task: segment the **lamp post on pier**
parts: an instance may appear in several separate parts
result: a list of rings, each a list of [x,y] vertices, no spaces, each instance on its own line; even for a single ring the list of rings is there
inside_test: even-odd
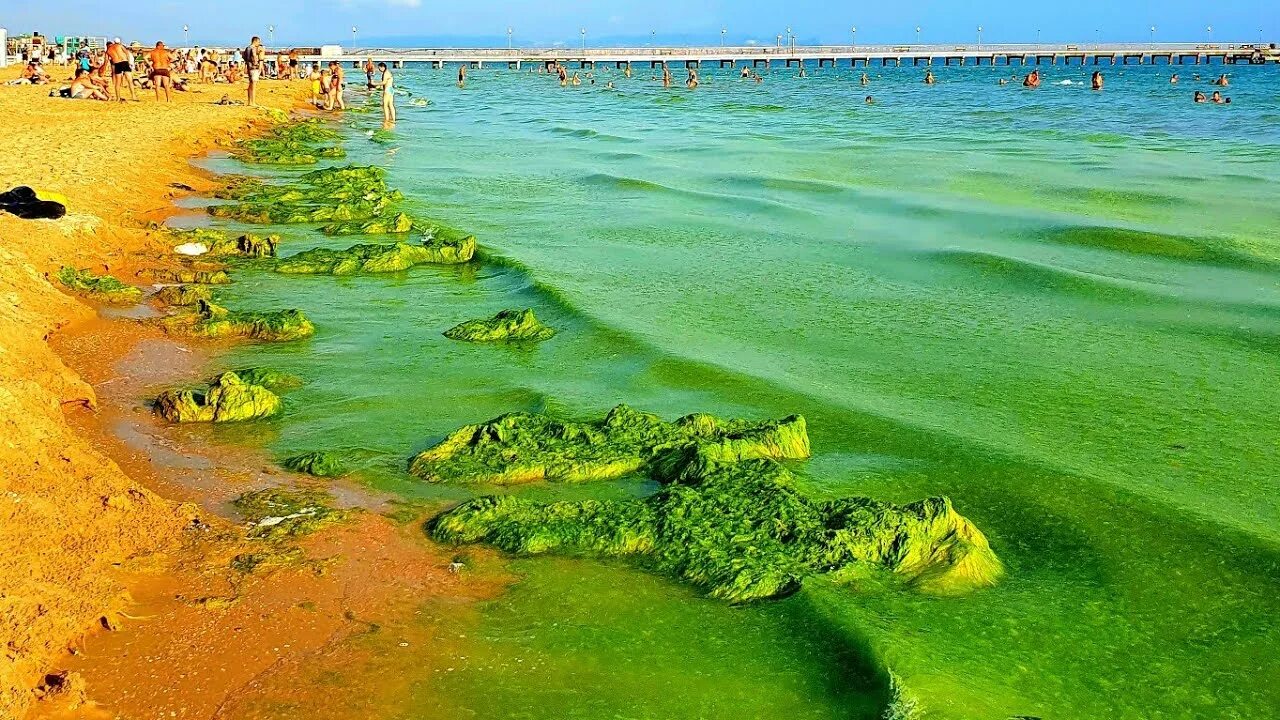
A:
[[[186,47],[190,47],[189,38],[189,25],[185,24],[183,25],[184,39],[184,44]]]
[[[720,48],[723,49],[725,44],[725,36],[727,32],[727,28],[722,27],[720,34]]]
[[[355,50],[357,43],[357,34],[358,30],[357,26],[353,25],[351,29],[353,41],[352,44],[352,49]]]
[[[792,32],[792,28],[788,26],[786,30],[789,46],[793,52],[795,48],[795,41],[794,36]]]
[[[851,28],[851,51],[856,52],[856,25]]]
[[[1150,25],[1150,43],[1154,48],[1155,42],[1155,35],[1157,28],[1155,25]]]
[[[268,25],[268,32],[269,36],[268,45],[269,47],[274,44],[274,25]]]
[[[980,24],[977,28],[977,45],[979,52],[982,47],[982,36],[983,28]]]
[[[585,53],[586,47],[586,37],[587,31],[585,27],[580,29],[581,41],[581,47],[583,52]]]
[[[915,30],[917,38],[916,44],[919,45],[921,44],[921,30],[922,30],[920,26],[916,26]]]
[[[513,28],[509,26],[507,27],[508,45],[508,49],[511,50],[513,46],[513,39],[512,41],[513,33]]]

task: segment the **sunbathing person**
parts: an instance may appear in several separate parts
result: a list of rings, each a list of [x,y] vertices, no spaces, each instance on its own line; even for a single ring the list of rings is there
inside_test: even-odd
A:
[[[105,101],[110,99],[106,92],[95,84],[89,74],[85,70],[77,68],[75,77],[70,87],[70,97],[77,99],[89,99]]]

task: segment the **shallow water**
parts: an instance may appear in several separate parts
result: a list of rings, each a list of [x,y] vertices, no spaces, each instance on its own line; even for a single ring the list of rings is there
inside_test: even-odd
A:
[[[319,329],[308,343],[239,348],[222,365],[273,364],[309,379],[274,423],[209,431],[280,454],[337,447],[370,485],[433,501],[466,497],[472,491],[421,485],[404,472],[406,458],[458,426],[517,409],[594,415],[621,401],[671,417],[696,410],[748,417],[807,415],[816,453],[801,471],[813,494],[866,494],[899,502],[944,493],[985,532],[1010,571],[1000,587],[963,598],[934,599],[887,587],[845,588],[817,582],[782,602],[732,609],[626,565],[562,559],[521,560],[512,566],[523,581],[482,611],[458,653],[481,660],[421,683],[424,709],[445,690],[458,715],[482,717],[876,717],[885,700],[884,665],[936,717],[1266,717],[1278,715],[1280,547],[1276,358],[1280,343],[1280,79],[1275,68],[1234,67],[1231,107],[1192,105],[1192,67],[1170,88],[1167,68],[1106,68],[1106,92],[1053,83],[1087,79],[1092,68],[1049,68],[1041,91],[996,86],[1006,68],[934,68],[941,85],[922,86],[923,69],[873,68],[867,91],[849,70],[772,71],[762,86],[711,70],[698,91],[660,90],[647,71],[598,73],[597,86],[561,89],[547,76],[483,69],[458,91],[449,71],[402,70],[397,81],[431,106],[400,105],[401,123],[390,146],[366,141],[374,115],[350,117],[350,159],[385,166],[417,212],[475,232],[497,261],[383,277],[280,277],[246,266],[220,295],[230,306],[303,308]],[[439,335],[458,321],[527,306],[562,334],[535,348],[467,346]],[[520,489],[544,497],[613,496],[647,492],[644,482]],[[284,252],[356,243],[286,227]]]

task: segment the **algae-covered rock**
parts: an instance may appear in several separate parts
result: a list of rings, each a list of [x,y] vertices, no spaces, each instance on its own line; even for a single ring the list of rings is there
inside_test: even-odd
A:
[[[153,269],[145,272],[156,283],[179,284],[222,285],[231,283],[231,278],[224,270],[201,270],[189,268],[181,268],[179,269]]]
[[[280,235],[269,235],[265,236],[248,233],[234,237],[225,237],[218,240],[209,245],[209,256],[234,256],[254,258],[275,257]]]
[[[1004,570],[980,531],[954,510],[946,498],[936,498],[900,506],[859,497],[826,502],[809,499],[798,491],[789,472],[775,461],[758,459],[735,463],[712,463],[682,474],[686,481],[669,483],[647,498],[622,501],[586,501],[543,503],[511,496],[488,496],[469,501],[435,518],[428,526],[432,537],[443,542],[487,542],[513,553],[532,554],[558,552],[641,557],[650,565],[705,589],[712,597],[738,602],[784,596],[797,590],[807,576],[828,572],[853,577],[876,568],[887,569],[923,590],[959,592],[994,584]]]
[[[271,540],[286,540],[301,537],[344,518],[347,513],[332,506],[332,499],[328,494],[318,490],[269,488],[245,493],[232,503],[251,526],[250,537]]]
[[[314,325],[297,309],[261,312],[246,312],[232,311],[208,301],[200,301],[194,310],[167,316],[160,321],[162,327],[169,333],[208,338],[242,337],[265,341],[288,341],[306,338],[314,334]]]
[[[460,324],[443,333],[448,338],[462,341],[475,342],[521,341],[532,342],[544,341],[554,336],[556,331],[538,321],[531,309],[523,310],[503,310],[492,318],[471,320]]]
[[[232,371],[245,382],[262,386],[272,390],[285,390],[297,388],[304,384],[302,378],[295,375],[269,368],[255,367],[239,369]]]
[[[466,262],[474,252],[474,244],[469,248],[448,248],[400,242],[392,244],[361,244],[342,250],[319,248],[309,250],[279,261],[275,268],[277,272],[285,274],[316,274],[349,275],[363,273],[386,273],[403,271],[415,266],[425,264],[452,264],[456,262]]]
[[[281,399],[265,387],[247,383],[234,373],[228,372],[218,377],[204,391],[184,390],[165,391],[156,399],[155,406],[158,413],[168,421],[178,423],[211,422],[217,423],[246,421],[269,417],[279,412],[281,405]]]
[[[637,472],[655,470],[667,456],[679,456],[701,447],[701,457],[726,460],[741,460],[754,458],[807,459],[810,449],[804,417],[796,415],[777,421],[722,420],[706,414],[690,415],[671,422],[620,404],[599,421],[562,422],[540,414],[512,413],[479,425],[465,426],[411,460],[410,473],[429,482],[482,482],[512,484],[544,480],[570,482],[610,479]]]
[[[208,286],[190,284],[166,286],[160,289],[154,296],[156,300],[163,304],[171,306],[194,306],[202,302],[208,302],[212,300],[212,292]]]
[[[101,302],[112,304],[124,304],[135,303],[141,300],[142,292],[140,288],[126,284],[109,275],[98,276],[86,269],[79,269],[63,266],[58,275],[58,279],[65,287],[79,295]]]
[[[319,477],[336,477],[341,475],[345,472],[340,459],[335,453],[322,451],[304,453],[287,458],[282,463],[285,468],[294,471],[308,474]]]

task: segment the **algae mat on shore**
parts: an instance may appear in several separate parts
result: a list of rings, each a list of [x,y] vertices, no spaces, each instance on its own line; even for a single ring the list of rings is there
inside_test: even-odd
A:
[[[546,557],[512,562],[520,583],[478,611],[425,607],[451,629],[445,665],[422,663],[417,715],[437,711],[440,691],[459,715],[500,716],[518,706],[534,717],[879,717],[886,704],[883,682],[860,682],[833,667],[889,667],[928,718],[1246,718],[1280,716],[1280,628],[1280,472],[1275,371],[1280,334],[1275,175],[1280,175],[1280,117],[1265,110],[1280,90],[1273,68],[1232,67],[1232,107],[1193,106],[1161,66],[1108,71],[1106,94],[1051,83],[1089,79],[1087,69],[1045,68],[1047,85],[1034,93],[995,85],[1004,68],[934,68],[942,83],[926,89],[913,69],[875,68],[876,107],[847,92],[858,77],[844,68],[747,84],[716,70],[698,92],[664,91],[638,78],[616,93],[545,86],[525,73],[477,72],[461,93],[440,73],[407,69],[396,80],[433,101],[429,112],[403,107],[394,155],[353,133],[351,162],[387,165],[387,183],[404,192],[404,211],[475,231],[490,253],[481,263],[380,276],[288,277],[246,266],[218,296],[232,308],[302,307],[320,330],[311,343],[236,349],[225,366],[275,366],[308,379],[267,434],[232,425],[207,429],[218,438],[266,445],[276,458],[316,449],[340,451],[353,478],[423,501],[460,503],[476,491],[407,477],[403,460],[470,422],[518,411],[578,418],[622,402],[671,418],[701,410],[723,417],[779,418],[798,411],[810,422],[813,456],[795,483],[815,500],[859,495],[900,504],[945,495],[984,533],[1008,570],[1000,585],[955,599],[862,583],[854,591],[818,576],[787,600],[744,608],[717,603],[670,579],[612,562]],[[460,320],[528,306],[560,335],[535,347],[471,345],[439,335]],[[514,487],[510,493],[533,502],[634,500],[657,488],[630,481]],[[283,229],[282,249],[351,246],[301,227]]]

